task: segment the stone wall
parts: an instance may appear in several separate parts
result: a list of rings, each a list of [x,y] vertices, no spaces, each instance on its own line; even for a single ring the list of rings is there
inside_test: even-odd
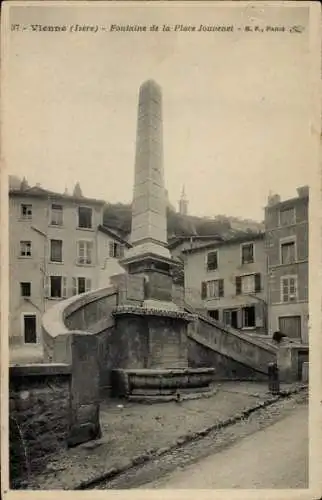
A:
[[[153,317],[149,319],[149,343],[150,353],[149,351],[150,368],[180,368],[187,367],[187,325],[185,322],[172,318],[167,318],[161,317],[159,318]]]
[[[224,356],[221,354],[198,343],[194,340],[190,338],[188,341],[188,355],[189,367],[193,368],[214,367],[214,375],[213,379],[216,381],[225,380],[231,380],[235,379],[242,380],[267,380],[267,376],[256,371],[247,366],[237,362],[228,357]]]
[[[111,356],[108,356],[110,362],[109,367],[112,368],[134,368],[138,369],[143,368],[147,368],[148,358],[148,330],[146,320],[144,317],[132,315],[125,315],[127,316],[117,318],[117,326],[110,346],[111,352]]]
[[[71,367],[67,365],[49,364],[37,365],[11,366],[9,374],[9,381],[10,405],[9,409],[10,469],[10,479],[11,487],[19,487],[28,476],[28,473],[34,473],[45,469],[48,456],[66,447],[69,430],[71,401]]]
[[[64,322],[66,327],[70,330],[76,330],[87,331],[93,333],[98,333],[102,331],[102,329],[111,327],[115,324],[111,312],[117,306],[117,292],[111,287],[111,292],[106,295],[106,289],[102,289],[105,291],[89,294],[85,294],[79,297],[71,304],[66,309],[64,313]]]
[[[210,349],[216,352],[225,358],[229,358],[233,361],[247,366],[251,369],[264,374],[267,373],[267,369],[268,363],[276,360],[276,349],[264,343],[254,339],[250,340],[241,333],[233,331],[227,327],[219,327],[216,322],[202,316],[199,316],[198,320],[190,325],[188,331],[188,336],[196,342],[202,345],[209,350]],[[193,359],[193,351],[190,347],[190,359]]]

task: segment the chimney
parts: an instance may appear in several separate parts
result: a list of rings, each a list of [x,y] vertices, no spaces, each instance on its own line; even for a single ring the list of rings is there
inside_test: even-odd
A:
[[[77,198],[81,198],[83,196],[82,194],[82,190],[81,190],[79,182],[78,181],[75,185],[73,193],[73,196]]]
[[[23,191],[29,188],[28,182],[27,181],[25,177],[23,177],[23,179],[20,185],[20,189]]]
[[[268,207],[272,207],[273,206],[280,203],[281,202],[281,198],[280,195],[276,194],[270,194],[268,197],[268,201],[267,203]]]
[[[297,188],[298,197],[302,198],[304,197],[308,197],[309,195],[309,187],[310,186],[306,185]]]

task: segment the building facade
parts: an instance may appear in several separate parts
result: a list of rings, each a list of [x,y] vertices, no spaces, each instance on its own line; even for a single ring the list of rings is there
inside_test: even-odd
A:
[[[38,186],[30,187],[22,187],[9,190],[9,236],[10,296],[9,300],[10,314],[10,322],[9,341],[11,345],[39,344],[41,340],[41,316],[56,301],[102,286],[102,269],[106,268],[106,261],[116,261],[124,252],[124,244],[117,235],[102,229],[104,201],[54,193]]]
[[[298,188],[298,196],[282,202],[278,195],[270,196],[265,211],[266,247],[268,259],[268,273],[269,329],[272,333],[278,330],[293,338],[306,344],[308,343],[308,320],[309,316],[308,305],[308,225],[309,191],[308,186]]]
[[[264,234],[255,234],[243,233],[228,240],[207,245],[197,248],[183,250],[185,275],[185,291],[186,301],[194,307],[206,309],[211,317],[235,328],[257,334],[267,334],[267,318],[268,312],[267,307],[266,288],[267,265]]]

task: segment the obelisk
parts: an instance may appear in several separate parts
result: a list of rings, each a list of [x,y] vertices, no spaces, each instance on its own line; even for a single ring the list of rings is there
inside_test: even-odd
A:
[[[122,263],[127,269],[130,274],[144,274],[149,284],[151,299],[171,301],[171,291],[172,283],[170,271],[175,262],[171,257],[167,244],[167,202],[164,181],[163,150],[162,94],[160,86],[152,80],[148,80],[141,85],[139,92],[134,183],[132,209],[132,223],[130,239],[132,246]]]

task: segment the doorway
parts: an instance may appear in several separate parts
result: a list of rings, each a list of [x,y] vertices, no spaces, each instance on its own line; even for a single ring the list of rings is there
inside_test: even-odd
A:
[[[36,314],[24,314],[23,318],[24,324],[24,343],[27,344],[33,344],[37,343],[36,319]]]
[[[231,313],[231,327],[237,329],[238,327],[238,311],[236,310],[232,310]]]
[[[283,317],[279,317],[279,330],[286,335],[291,338],[301,339],[301,316],[285,316]]]

